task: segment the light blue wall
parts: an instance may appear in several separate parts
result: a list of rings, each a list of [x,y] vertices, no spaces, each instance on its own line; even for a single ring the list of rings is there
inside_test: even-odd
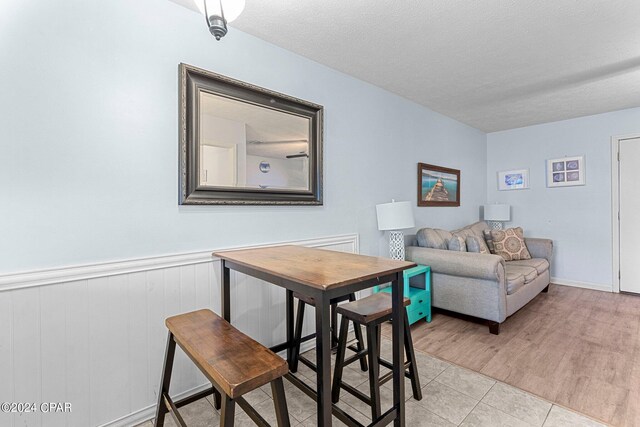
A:
[[[611,153],[611,136],[621,135],[640,132],[640,107],[615,112],[544,124],[506,131],[487,134],[487,167],[488,201],[508,203],[512,206],[512,221],[509,225],[522,225],[526,235],[553,238],[555,247],[555,254],[552,276],[565,281],[586,283],[611,287],[612,281]],[[545,175],[547,159],[584,154],[586,167],[586,186],[557,188],[547,188]],[[519,191],[497,191],[497,179],[496,175],[499,170],[530,168],[530,189]]]
[[[0,254],[0,273],[315,237],[356,232],[361,236],[361,253],[384,254],[384,235],[376,230],[375,204],[395,199],[416,201],[416,162],[424,162],[462,169],[462,206],[458,208],[415,208],[416,224],[452,228],[477,220],[478,207],[486,200],[486,134],[375,87],[233,29],[220,43],[210,36],[201,16],[164,0],[73,0],[41,1],[3,0],[0,4]],[[325,105],[325,205],[321,207],[222,207],[178,206],[178,62],[183,62]]]

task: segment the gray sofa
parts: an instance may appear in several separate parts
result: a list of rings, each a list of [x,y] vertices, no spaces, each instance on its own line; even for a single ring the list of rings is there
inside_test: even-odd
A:
[[[406,249],[406,259],[421,264],[430,266],[432,273],[432,306],[441,310],[480,320],[489,325],[490,333],[499,334],[500,324],[530,301],[541,292],[547,292],[550,279],[550,265],[553,249],[553,243],[550,239],[525,238],[525,242],[532,259],[506,262],[500,255],[453,251],[419,246],[417,236],[408,236],[408,245]],[[482,221],[449,233],[463,236],[474,235],[484,239],[483,230],[490,230],[487,224]]]

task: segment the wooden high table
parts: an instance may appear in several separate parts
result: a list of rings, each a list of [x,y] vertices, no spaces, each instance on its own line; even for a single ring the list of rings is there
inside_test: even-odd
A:
[[[332,426],[332,413],[345,424],[352,426],[363,426],[359,422],[331,402],[331,364],[330,301],[335,298],[386,283],[392,283],[393,395],[393,406],[370,425],[375,426],[387,425],[393,420],[395,426],[405,426],[404,405],[404,381],[403,318],[404,314],[403,299],[403,270],[416,266],[415,263],[291,245],[253,249],[219,252],[213,254],[221,259],[222,267],[221,271],[222,315],[230,323],[230,270],[234,270],[266,281],[286,289],[286,342],[272,347],[273,351],[287,350],[287,359],[290,364],[294,342],[293,291],[312,297],[315,301],[316,329],[317,392],[289,372],[287,378],[304,392],[317,401],[317,426]]]

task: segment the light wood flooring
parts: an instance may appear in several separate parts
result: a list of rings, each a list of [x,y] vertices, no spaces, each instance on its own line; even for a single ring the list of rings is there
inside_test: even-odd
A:
[[[445,360],[488,376],[613,425],[622,427],[640,425],[640,296],[608,293],[551,284],[549,293],[541,294],[501,325],[500,335],[490,335],[487,327],[440,314],[434,315],[431,323],[420,321],[412,327],[413,340],[416,348]],[[383,332],[388,336],[391,329],[387,327]]]

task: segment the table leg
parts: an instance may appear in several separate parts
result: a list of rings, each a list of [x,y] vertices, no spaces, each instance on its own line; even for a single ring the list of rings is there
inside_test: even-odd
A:
[[[331,381],[331,343],[330,320],[330,299],[323,296],[316,298],[316,355],[317,377],[317,391],[318,395],[317,406],[317,426],[332,426],[332,420]]]
[[[393,404],[397,411],[397,416],[394,421],[394,426],[405,426],[404,371],[404,321],[405,311],[403,303],[403,284],[404,280],[402,272],[396,274],[396,279],[392,283],[392,315],[393,373]]]
[[[293,306],[294,302],[293,291],[290,290],[286,290],[286,331],[287,353],[287,361],[289,365],[289,369],[291,369],[293,360],[293,351],[294,329],[294,323]]]
[[[226,265],[225,260],[221,260],[221,308],[222,316],[227,322],[231,323],[230,316],[230,269]],[[214,388],[214,407],[219,410],[221,409],[222,400],[219,392]]]
[[[221,305],[222,317],[228,322],[230,322],[230,269],[226,265],[225,260],[221,260]]]

